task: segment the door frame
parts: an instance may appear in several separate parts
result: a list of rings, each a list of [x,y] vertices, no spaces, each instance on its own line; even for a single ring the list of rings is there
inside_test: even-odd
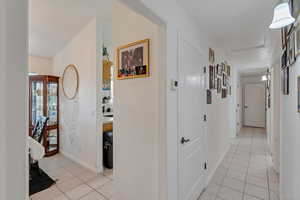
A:
[[[267,117],[266,102],[266,83],[261,81],[256,81],[258,82],[247,82],[243,84],[243,99],[242,104],[243,102],[242,110],[243,116],[242,114],[243,120],[242,118],[243,126],[245,127],[249,127],[251,126],[246,126],[245,123],[245,105],[246,99],[245,101],[246,97],[246,85],[256,84],[260,84],[264,86],[264,106],[265,118],[264,127],[256,127],[259,128],[266,128]],[[254,125],[253,127],[255,128]]]
[[[182,114],[182,88],[180,83],[183,81],[183,76],[181,76],[182,59],[182,45],[183,41],[187,42],[189,45],[198,50],[199,53],[205,57],[204,51],[194,44],[188,40],[184,36],[180,31],[178,31],[177,38],[178,45],[177,48],[178,55],[177,60],[178,64],[177,66],[179,85],[178,89],[177,102],[178,102],[177,107],[177,119],[178,117],[177,130],[178,130],[177,135],[178,144],[177,145],[178,151],[177,156],[178,154],[178,183],[177,181],[178,187],[178,199],[181,200],[182,194],[181,195],[182,189],[182,179],[181,168],[182,163],[181,162],[182,156],[181,151],[182,145],[180,141],[183,136],[182,133],[182,122],[181,118]],[[204,151],[204,155],[203,159],[206,163],[207,161],[207,150],[208,152],[207,145],[207,123],[203,123],[204,125],[203,129],[204,131],[203,137]],[[203,181],[204,188],[206,186],[207,182],[208,173],[207,170],[204,170]],[[205,97],[204,95],[202,104],[203,108],[203,115],[208,112],[207,111],[207,106],[205,102]],[[206,73],[203,73],[205,83],[204,88],[207,88]],[[203,71],[205,66],[202,66],[204,67],[199,69]]]

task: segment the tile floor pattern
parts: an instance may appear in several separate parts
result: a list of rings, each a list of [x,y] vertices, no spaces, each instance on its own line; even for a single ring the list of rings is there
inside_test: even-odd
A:
[[[279,200],[278,193],[279,184],[277,175],[272,168],[270,160],[267,151],[267,139],[264,129],[248,128],[243,128],[238,138],[234,140],[232,145],[221,164],[214,175],[211,181],[199,200]],[[59,154],[53,157],[43,159],[40,163],[40,167],[48,173],[53,179],[58,180],[57,184],[46,190],[31,196],[31,200],[109,200],[113,199],[114,193],[112,171],[107,171],[102,175],[98,175],[84,168]]]
[[[278,176],[272,167],[270,157],[268,156],[267,137],[264,129],[252,128],[243,128],[240,133],[237,139],[234,140],[233,143],[225,157],[213,176],[208,186],[198,200],[279,200],[279,181]]]
[[[100,175],[88,170],[59,154],[49,158],[44,158],[40,163],[40,167],[51,177],[55,180],[57,180],[57,183],[48,189],[33,195],[29,198],[32,200],[93,200],[109,200],[113,199],[114,194],[113,181],[112,171],[109,170]]]

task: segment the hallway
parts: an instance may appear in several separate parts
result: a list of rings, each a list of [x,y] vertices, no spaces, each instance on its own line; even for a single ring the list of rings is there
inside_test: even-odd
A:
[[[279,200],[278,194],[279,182],[278,177],[274,170],[272,169],[271,160],[267,152],[267,137],[264,129],[252,128],[243,128],[236,140],[234,139],[233,143],[213,177],[206,190],[198,200]]]

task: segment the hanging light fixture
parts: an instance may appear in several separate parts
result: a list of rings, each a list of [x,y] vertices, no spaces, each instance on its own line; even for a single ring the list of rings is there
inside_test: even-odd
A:
[[[272,23],[269,27],[271,29],[280,29],[285,27],[295,22],[295,18],[292,17],[290,11],[289,4],[286,2],[285,2],[278,5],[274,8],[274,15]]]

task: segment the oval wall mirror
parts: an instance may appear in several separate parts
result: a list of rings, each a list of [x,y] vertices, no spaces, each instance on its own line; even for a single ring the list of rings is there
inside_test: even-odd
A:
[[[75,65],[68,65],[65,69],[63,73],[62,82],[62,86],[63,92],[66,98],[70,100],[73,100],[77,95],[79,87],[79,74],[77,69]]]

